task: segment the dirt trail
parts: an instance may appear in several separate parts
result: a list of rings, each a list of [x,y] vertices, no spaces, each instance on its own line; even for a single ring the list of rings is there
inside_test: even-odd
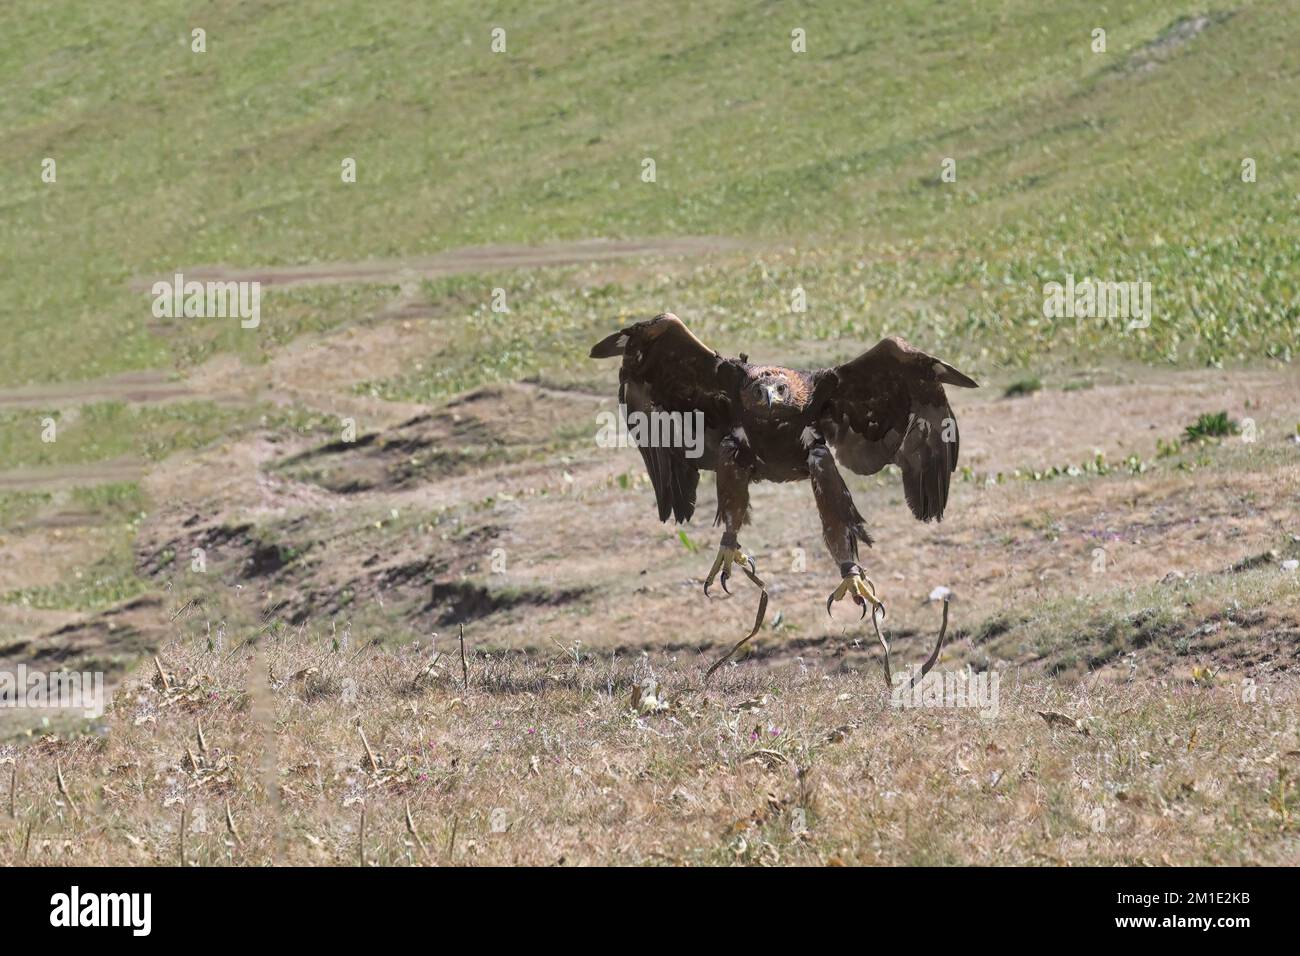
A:
[[[657,239],[614,240],[600,239],[535,246],[511,246],[499,245],[463,248],[428,256],[394,260],[376,260],[273,267],[196,266],[179,269],[188,281],[256,281],[265,286],[285,287],[350,283],[392,283],[498,269],[533,268],[582,264],[658,255],[697,255],[745,249],[746,243],[719,237],[676,237]],[[147,292],[154,282],[171,276],[135,279],[130,287]]]
[[[326,334],[303,336],[283,347],[267,365],[251,366],[230,355],[219,355],[193,370],[185,381],[176,381],[174,373],[155,370],[136,371],[100,380],[0,390],[0,408],[64,409],[68,406],[107,401],[146,404],[184,400],[296,403],[343,418],[354,417],[362,430],[391,427],[426,411],[420,404],[387,401],[354,394],[350,389],[359,381],[392,377],[408,366],[409,356],[429,354],[437,347],[437,330],[418,320],[429,316],[431,307],[406,290],[379,312]],[[682,237],[661,239],[593,240],[537,246],[490,246],[462,248],[431,256],[399,260],[237,269],[202,267],[181,269],[188,280],[254,280],[281,287],[352,282],[408,282],[424,278],[497,268],[529,268],[626,260],[659,255],[694,255],[743,249],[744,242],[718,237]],[[110,462],[43,468],[0,470],[0,491],[46,490],[138,479],[150,469],[145,461],[121,459]],[[131,286],[145,292],[154,279],[137,279]]]
[[[195,393],[185,383],[176,381],[170,373],[158,371],[138,371],[98,380],[23,387],[11,389],[0,389],[0,410],[12,408],[62,409],[75,405],[114,401],[130,403],[153,403],[194,397]]]
[[[129,458],[118,458],[108,461],[79,464],[16,469],[0,473],[0,491],[22,491],[26,490],[47,491],[66,488],[91,486],[107,483],[136,481],[147,472],[147,463]]]

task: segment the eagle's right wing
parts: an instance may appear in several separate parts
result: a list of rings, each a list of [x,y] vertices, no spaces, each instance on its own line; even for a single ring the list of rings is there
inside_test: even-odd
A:
[[[700,413],[705,429],[716,434],[728,430],[732,423],[732,403],[745,376],[741,367],[705,346],[674,314],[665,313],[612,334],[593,347],[590,354],[594,359],[623,355],[620,377],[619,402],[631,413],[672,412],[685,415]],[[666,522],[671,515],[678,522],[689,520],[695,508],[700,466],[710,467],[708,460],[688,458],[683,447],[653,447],[643,444],[639,447],[655,491],[660,519]]]
[[[944,391],[944,384],[974,389],[977,383],[947,363],[913,347],[900,338],[890,336],[848,363],[816,373],[812,406],[819,425],[841,463],[858,474],[871,475],[892,462],[901,467],[906,500],[913,514],[921,520],[942,519],[959,453],[959,435],[955,418]]]

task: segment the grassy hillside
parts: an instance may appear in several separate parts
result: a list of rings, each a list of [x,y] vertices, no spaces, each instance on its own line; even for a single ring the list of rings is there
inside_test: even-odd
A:
[[[970,2],[825,3],[805,12],[735,2],[728,13],[686,4],[632,10],[604,4],[497,4],[487,13],[408,2],[239,3],[117,2],[58,6],[24,0],[6,5],[0,37],[0,170],[4,171],[2,330],[12,345],[0,359],[0,384],[89,378],[125,369],[183,366],[223,350],[253,358],[301,331],[346,321],[374,300],[365,291],[303,290],[270,294],[263,329],[250,333],[154,319],[128,279],[200,264],[259,265],[417,255],[467,244],[686,234],[728,235],[761,242],[768,288],[756,287],[745,258],[665,288],[631,281],[596,310],[527,293],[511,301],[517,326],[558,314],[582,332],[560,337],[523,364],[539,367],[588,334],[593,312],[673,306],[707,324],[731,316],[746,336],[866,338],[886,327],[956,339],[956,348],[1001,361],[1071,345],[1193,363],[1293,354],[1299,304],[1288,228],[1296,213],[1298,71],[1291,43],[1300,15],[1293,3],[1118,2],[1099,14],[1092,3]],[[1153,282],[1157,320],[1147,332],[1047,326],[1039,313],[1041,283],[1067,273]],[[787,294],[799,282],[809,291],[810,311],[791,320]],[[939,183],[943,158],[957,160],[957,182]],[[191,53],[190,30],[206,29],[207,53]],[[1257,160],[1258,182],[1240,182],[1244,156]],[[340,162],[355,157],[359,181],[343,184]],[[42,158],[57,160],[57,183],[40,181]],[[488,275],[473,300],[513,280]],[[494,26],[506,29],[506,53],[490,51]],[[1107,52],[1091,51],[1093,28],[1107,29]],[[807,53],[791,52],[792,29],[806,30]],[[571,288],[549,274],[528,285],[536,289]],[[641,182],[642,159],[656,160],[657,182]]]

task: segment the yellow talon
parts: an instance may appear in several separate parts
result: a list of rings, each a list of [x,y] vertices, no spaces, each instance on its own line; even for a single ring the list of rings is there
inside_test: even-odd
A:
[[[704,592],[707,597],[710,588],[715,579],[719,578],[720,570],[720,583],[725,593],[730,594],[727,584],[733,564],[747,565],[751,574],[756,571],[756,565],[752,558],[744,553],[740,547],[729,547],[724,545],[720,547],[717,556],[704,584]]]
[[[852,573],[845,575],[840,584],[827,599],[827,613],[831,616],[833,602],[841,599],[848,595],[862,608],[862,617],[866,616],[866,610],[869,605],[874,615],[876,609],[880,610],[883,618],[885,611],[885,605],[879,598],[873,581],[859,569]]]

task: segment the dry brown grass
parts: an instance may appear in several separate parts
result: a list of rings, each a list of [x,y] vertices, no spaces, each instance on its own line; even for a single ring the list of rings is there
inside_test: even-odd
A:
[[[793,662],[763,669],[751,662],[724,668],[705,692],[697,689],[707,660],[660,654],[613,658],[570,651],[486,655],[471,653],[466,691],[454,640],[440,639],[436,661],[429,647],[336,646],[329,635],[302,628],[263,634],[259,644],[220,649],[187,637],[161,649],[167,686],[150,663],[119,689],[102,733],[54,736],[0,749],[0,864],[179,864],[195,865],[644,864],[1222,864],[1299,862],[1295,778],[1300,762],[1294,684],[1285,674],[1260,683],[1255,701],[1243,701],[1241,684],[1180,677],[1064,683],[1028,672],[1002,671],[996,718],[957,708],[904,709],[893,706],[875,666],[826,675]],[[634,687],[653,679],[668,708],[633,710]],[[1045,719],[1039,712],[1061,713],[1080,723]]]

